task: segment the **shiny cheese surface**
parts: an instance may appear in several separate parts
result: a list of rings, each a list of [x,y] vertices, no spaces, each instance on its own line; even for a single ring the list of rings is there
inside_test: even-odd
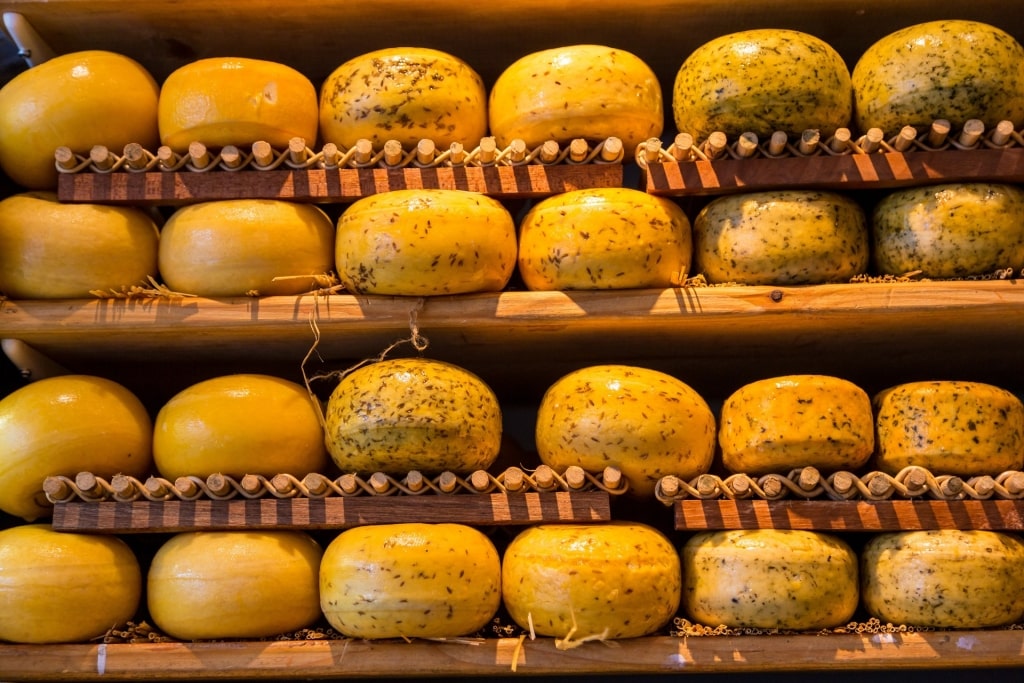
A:
[[[679,554],[665,536],[652,527],[636,522],[614,521],[601,524],[548,524],[531,527],[521,532],[510,542],[503,556],[502,592],[505,606],[516,623],[540,636],[554,637],[569,642],[586,638],[612,639],[637,637],[654,633],[671,619],[679,605],[681,580]]]
[[[346,637],[371,639],[388,638],[441,638],[471,635],[486,626],[501,605],[501,559],[492,541],[477,529],[457,524],[397,523],[353,528],[339,534],[326,548],[319,575],[321,609],[330,625]]]
[[[826,471],[856,470],[868,461],[874,448],[874,424],[871,400],[863,389],[844,379],[820,375],[790,375],[756,381],[742,387],[727,398],[722,406],[719,435],[723,465],[731,472],[758,474],[777,473],[786,474],[792,469],[810,466]]]
[[[752,285],[816,284],[847,281],[852,277],[866,272],[869,264],[869,237],[868,220],[862,207],[849,197],[831,192],[804,190],[781,190],[745,193],[717,198],[703,208],[694,221],[694,273],[701,273],[712,283],[733,282]]]
[[[692,242],[690,222],[683,210],[673,201],[628,188],[598,188],[565,192],[539,201],[520,222],[518,266],[526,286],[532,290],[568,290],[617,289],[678,286],[686,279],[692,255]]]
[[[817,129],[824,140],[838,128],[848,126],[852,115],[852,89],[849,70],[840,55],[829,45],[815,36],[798,31],[775,29],[756,29],[723,35],[706,42],[687,57],[678,70],[674,84],[672,106],[676,126],[679,132],[692,134],[699,142],[717,130],[732,138],[751,131],[766,140],[776,130],[798,137],[807,129]]]
[[[1024,404],[1016,395],[1002,388],[983,383],[963,381],[923,381],[898,385],[878,393],[874,398],[878,436],[875,464],[880,470],[894,474],[909,466],[923,467],[937,475],[952,474],[963,476],[997,475],[1005,471],[1024,469]]]
[[[1019,272],[1024,266],[1024,190],[1015,185],[992,183],[950,183],[898,190],[886,195],[874,208],[872,222],[873,257],[875,268],[879,273],[898,275],[920,271],[921,277],[950,278],[990,274],[999,269],[1011,268]]]
[[[846,541],[835,535],[799,530],[758,529],[703,532],[690,537],[681,550],[683,582],[682,608],[694,622],[710,626],[724,625],[736,628],[814,630],[844,625],[849,622],[859,604],[858,557]]]
[[[986,530],[932,530],[885,533],[872,537],[861,551],[862,602],[869,614],[885,622],[923,627],[969,629],[1003,626],[1019,621],[1024,614],[1024,544],[1016,535]]]
[[[852,73],[856,125],[862,131],[875,126],[891,136],[897,134],[902,126],[911,125],[923,130],[937,119],[946,119],[958,130],[968,119],[981,119],[989,129],[1003,120],[1011,120],[1018,129],[1024,122],[1024,47],[1011,35],[1002,29],[980,22],[956,19],[931,21],[908,26],[885,36],[865,50],[854,66]]]

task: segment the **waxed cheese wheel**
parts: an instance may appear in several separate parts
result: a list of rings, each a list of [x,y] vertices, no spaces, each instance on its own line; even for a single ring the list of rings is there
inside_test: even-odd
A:
[[[347,289],[353,293],[410,296],[448,295],[502,290],[515,270],[517,246],[514,220],[508,210],[497,200],[474,192],[444,189],[393,190],[365,197],[350,205],[338,219],[335,252],[338,276]]]
[[[652,634],[665,625],[677,611],[680,599],[681,573],[678,551],[660,531],[641,523],[621,521],[598,524],[544,524],[531,527],[519,533],[505,549],[502,565],[502,593],[505,606],[516,623],[537,635],[557,638],[562,648],[583,639],[613,639],[637,637]]]
[[[717,130],[732,138],[749,131],[765,139],[777,130],[798,136],[808,129],[818,130],[824,140],[838,128],[848,126],[852,115],[852,89],[849,70],[840,55],[820,38],[800,31],[773,29],[754,29],[727,34],[706,42],[688,56],[678,70],[674,85],[672,107],[677,130],[701,140]]]
[[[1012,121],[1018,129],[1024,122],[1024,47],[1012,36],[1000,28],[977,21],[954,19],[923,22],[903,28],[883,37],[863,52],[852,70],[856,125],[862,132],[876,126],[891,136],[907,125],[923,129],[939,118],[947,120],[956,128],[960,128],[969,119],[979,119],[989,128],[1004,120]]]
[[[319,576],[321,609],[330,625],[346,637],[371,639],[390,638],[447,638],[473,634],[488,624],[501,605],[501,559],[494,545],[487,536],[474,528],[459,524],[396,523],[353,528],[341,533],[330,542],[324,553]]]
[[[786,473],[792,469],[811,466],[825,471],[856,470],[870,459],[874,446],[874,421],[870,396],[862,389],[845,379],[822,375],[789,375],[759,380],[745,385],[729,396],[722,405],[719,434],[723,465],[730,471],[755,474]]]
[[[665,123],[661,86],[653,70],[639,57],[624,50],[603,45],[580,44],[553,48],[530,53],[516,60],[501,73],[493,85],[489,98],[489,125],[499,147],[505,147],[518,138],[532,149],[551,139],[564,145],[576,139],[599,142],[611,137],[620,138],[627,154],[631,155],[639,143],[661,135]]]
[[[869,263],[869,231],[867,218],[862,207],[850,197],[830,192],[803,190],[781,190],[745,193],[717,198],[703,208],[694,221],[694,272],[703,274],[709,282],[760,285],[816,284],[845,281],[866,271]]]
[[[544,199],[532,207],[520,223],[518,267],[525,284],[531,290],[560,290],[617,289],[678,286],[686,279],[692,254],[691,224],[683,210],[673,201],[630,188],[595,188],[570,191]]]
[[[1024,615],[1024,545],[1016,535],[994,531],[944,529],[884,533],[870,538],[861,552],[861,592],[863,605],[869,614],[883,622],[922,627],[957,629],[973,629],[1003,626],[1019,621]]]
[[[637,496],[651,495],[660,477],[672,474],[688,480],[708,471],[713,459],[715,444],[715,418],[706,401],[686,383],[663,372],[636,366],[609,364],[585,367],[561,377],[546,390],[536,415],[535,440],[540,460],[559,472],[573,465],[590,472],[601,472],[608,466],[618,468],[629,483],[630,491]]]
[[[897,190],[885,196],[874,208],[872,222],[873,258],[876,270],[882,274],[902,275],[919,271],[923,278],[952,278],[990,274],[997,270],[1009,268],[1019,271],[1024,267],[1024,190],[1014,185],[991,183],[949,183],[938,185]]]
[[[432,474],[448,471],[464,474],[491,466],[499,453],[502,430],[502,413],[495,394],[483,380],[468,370],[445,362],[421,358],[383,360],[360,367],[342,377],[328,399],[325,418],[326,442],[330,456],[342,471],[360,473],[384,472],[400,476],[414,470]]]
[[[709,626],[723,625],[736,628],[815,630],[848,624],[859,604],[858,557],[847,541],[830,534],[800,530],[776,529],[703,531],[690,538],[681,549],[683,584],[682,607],[692,621]]]
[[[908,466],[919,466],[938,474],[950,474],[964,476],[996,475],[1009,470],[1020,470],[1024,465],[1024,405],[1019,397],[1006,390],[986,383],[963,381],[921,381],[897,385],[878,393],[874,398],[877,428],[875,464],[879,470],[894,474]]]
[[[324,140],[345,149],[353,147],[361,139],[369,140],[377,149],[390,140],[396,140],[407,148],[414,148],[423,139],[430,139],[438,149],[446,149],[453,143],[460,143],[468,150],[476,147],[487,131],[487,93],[481,77],[463,60],[448,53],[430,48],[401,46],[381,49],[354,57],[336,68],[323,83],[320,90],[319,111],[320,131]]]

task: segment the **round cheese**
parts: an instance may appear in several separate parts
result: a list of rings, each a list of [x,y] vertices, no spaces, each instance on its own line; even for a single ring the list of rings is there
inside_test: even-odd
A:
[[[1024,190],[1014,185],[985,183],[951,183],[893,191],[875,205],[872,222],[873,259],[878,273],[898,275],[920,271],[921,276],[931,278],[952,278],[990,274],[999,269],[1011,268],[1017,271],[1024,269]]]
[[[885,533],[872,537],[865,545],[861,553],[862,602],[868,613],[884,622],[922,627],[958,629],[973,629],[1003,626],[1019,621],[1024,615],[1024,591],[1019,590],[1024,583],[1024,544],[1016,536],[1000,532],[980,530],[930,530]]]
[[[682,607],[693,621],[710,626],[724,625],[735,628],[815,630],[848,624],[859,604],[858,558],[848,543],[837,536],[802,530],[758,529],[701,532],[690,538],[681,550],[683,582]]]
[[[826,471],[857,470],[870,459],[874,446],[874,421],[870,397],[863,389],[844,379],[820,375],[790,375],[756,381],[741,387],[726,399],[722,405],[719,435],[723,465],[731,472],[756,474],[787,473],[793,469],[810,466]]]
[[[559,638],[565,644],[589,638],[610,639],[638,637],[655,633],[673,617],[679,606],[681,580],[679,556],[675,548],[663,534],[652,527],[636,522],[615,521],[601,524],[545,524],[528,528],[517,535],[505,549],[502,565],[502,593],[505,606],[516,623],[538,635]]]
[[[520,223],[518,263],[520,274],[529,290],[582,290],[672,287],[680,285],[686,279],[692,254],[691,224],[681,208],[673,201],[630,188],[596,188],[570,191],[544,199],[532,207]]]
[[[751,285],[787,285],[844,282],[868,269],[870,237],[867,218],[861,206],[851,198],[831,192],[804,190],[781,190],[754,192],[720,197],[713,200],[700,211],[694,222],[694,271],[713,283],[733,282]]]
[[[1024,403],[1015,395],[1004,389],[984,383],[964,381],[921,381],[898,385],[878,393],[874,399],[877,428],[877,450],[874,463],[879,470],[894,474],[908,466],[920,466],[936,474],[967,476],[994,475],[1024,467]]]
[[[487,536],[473,528],[458,524],[397,523],[352,528],[339,534],[326,548],[321,565],[319,582],[321,609],[330,625],[346,637],[371,639],[390,638],[447,638],[473,634],[488,624],[501,605],[501,560],[495,547]]]

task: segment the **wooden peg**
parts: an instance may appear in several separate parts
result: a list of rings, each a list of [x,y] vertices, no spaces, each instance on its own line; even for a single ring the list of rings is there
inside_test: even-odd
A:
[[[270,144],[265,141],[257,141],[252,144],[252,154],[255,166],[260,167],[268,167],[274,162],[274,151]]]
[[[601,145],[598,157],[600,162],[609,163],[616,163],[623,159],[625,150],[621,139],[613,136],[606,139]]]
[[[211,157],[205,144],[197,141],[194,141],[189,144],[188,153],[190,165],[195,169],[202,170],[208,167],[211,162]]]
[[[288,496],[297,491],[296,481],[294,478],[285,474],[276,474],[270,481],[270,488],[272,488],[276,495],[283,496]]]
[[[160,146],[157,151],[156,156],[159,166],[165,170],[172,170],[177,166],[178,158],[177,154],[168,146]]]
[[[322,161],[325,168],[330,169],[337,168],[340,162],[342,154],[335,143],[329,143],[325,143],[321,151]]]
[[[243,164],[243,157],[239,148],[233,145],[226,145],[221,149],[220,156],[220,163],[225,167],[229,169],[237,169]]]
[[[936,119],[930,126],[927,136],[927,141],[928,145],[935,148],[943,146],[947,142],[947,138],[952,128],[950,121],[943,119]]]
[[[339,489],[345,494],[352,495],[359,491],[360,487],[355,474],[347,473],[340,476],[336,482]]]
[[[496,139],[492,136],[488,136],[481,139],[477,152],[477,163],[484,166],[494,164],[497,150]]]
[[[112,169],[115,163],[115,158],[106,146],[100,145],[95,145],[90,149],[89,158],[91,167],[99,171],[108,171]]]
[[[416,148],[416,164],[423,166],[433,166],[436,156],[436,146],[433,140],[425,138],[419,141]]]
[[[490,487],[491,481],[486,472],[482,470],[477,470],[472,472],[468,480],[471,487],[478,492],[484,492]]]
[[[522,163],[525,159],[528,150],[525,141],[521,139],[513,139],[510,144],[507,150],[507,157],[510,162],[514,164]]]
[[[917,130],[912,126],[903,126],[897,136],[895,136],[890,144],[897,152],[904,152],[911,148],[917,137]]]
[[[780,476],[776,474],[764,475],[760,481],[761,488],[766,498],[773,499],[781,496],[785,489],[785,485],[783,484]]]
[[[860,140],[858,146],[865,153],[870,154],[878,151],[884,138],[884,134],[883,129],[877,128],[870,128]]]
[[[972,479],[969,483],[976,495],[982,498],[988,498],[993,494],[996,488],[996,481],[990,476],[984,475]]]
[[[397,140],[392,139],[385,142],[383,149],[384,154],[383,157],[384,165],[392,167],[397,167],[401,165],[404,155],[402,144]]]
[[[392,488],[392,484],[386,475],[381,472],[375,472],[369,478],[368,483],[375,493],[382,495],[389,493]]]
[[[657,487],[660,497],[664,498],[671,499],[678,495],[681,488],[681,483],[677,476],[671,475],[666,475],[659,480]]]
[[[806,156],[812,155],[817,152],[820,141],[820,131],[813,129],[809,129],[802,132],[797,148],[800,154]]]
[[[1009,142],[1014,130],[1014,125],[1012,121],[1006,120],[1001,120],[996,126],[991,133],[989,141],[993,146],[1004,146]]]
[[[135,485],[135,481],[130,477],[120,473],[116,473],[110,480],[110,487],[112,495],[117,499],[122,500],[133,500],[137,498],[138,492]]]
[[[444,493],[454,493],[458,485],[458,481],[456,475],[449,471],[445,471],[438,477],[437,482],[438,488]]]
[[[851,493],[855,485],[853,476],[850,472],[840,471],[830,477],[830,483],[834,491],[841,496],[845,496]]]
[[[294,137],[289,139],[288,146],[288,150],[289,160],[292,165],[302,167],[306,165],[310,155],[305,139],[301,137]]]
[[[541,465],[534,471],[534,481],[538,489],[543,490],[549,490],[555,487],[555,479],[553,470],[549,466]]]
[[[737,157],[742,158],[748,158],[754,155],[758,149],[759,141],[756,134],[752,132],[744,132],[739,137],[734,146],[733,150]]]
[[[706,157],[710,160],[716,159],[723,154],[727,147],[727,137],[724,132],[716,131],[711,133],[703,145],[702,150]]]
[[[589,145],[585,139],[579,138],[571,140],[569,147],[569,153],[568,157],[573,163],[584,163],[589,155]]]
[[[173,493],[172,489],[168,486],[166,481],[157,477],[149,476],[143,484],[144,494],[147,498],[156,500],[165,499],[171,497]]]
[[[727,480],[729,488],[735,498],[743,498],[748,497],[751,493],[751,481],[749,477],[745,475],[739,475],[741,476],[731,477]]]
[[[181,476],[176,479],[174,483],[174,488],[182,498],[189,499],[197,497],[202,492],[197,482],[191,476]]]
[[[892,492],[894,487],[892,480],[888,477],[878,472],[877,476],[871,477],[867,483],[868,490],[871,497],[876,498],[883,498],[887,496]]]
[[[54,155],[56,164],[58,171],[73,171],[78,164],[77,157],[68,146],[60,146],[55,151]]]
[[[220,473],[213,473],[207,476],[206,483],[209,494],[216,497],[225,496],[232,492],[232,487],[228,477]]]
[[[302,480],[303,487],[308,491],[311,497],[322,497],[327,495],[331,489],[329,479],[324,475],[317,473],[308,473]],[[339,487],[345,487],[339,478]],[[351,494],[354,491],[346,491]],[[352,475],[343,475],[350,477]]]
[[[668,150],[670,155],[677,161],[690,161],[693,157],[693,153],[694,140],[692,135],[688,133],[678,133],[674,139],[672,144]]]
[[[928,475],[924,469],[919,467],[912,467],[907,472],[902,482],[908,491],[908,495],[915,495],[923,492],[927,490]]]
[[[45,477],[43,484],[43,491],[48,501],[52,503],[60,503],[71,500],[75,497],[74,491],[67,481],[62,477],[55,476]]]
[[[560,147],[557,141],[553,140],[546,140],[539,149],[538,158],[541,163],[548,164],[556,163],[560,152]]]
[[[525,487],[525,476],[522,470],[517,467],[508,467],[503,474],[502,479],[502,484],[507,491],[512,492],[517,492],[521,490]]]
[[[979,119],[971,119],[966,121],[963,128],[960,133],[958,140],[959,145],[966,147],[972,147],[976,145],[985,131],[985,124]]]
[[[620,470],[614,467],[606,467],[602,473],[602,482],[605,487],[610,490],[619,490],[625,483]]]
[[[834,153],[839,154],[848,153],[850,150],[850,144],[852,137],[851,131],[847,128],[843,127],[836,130],[832,137],[827,142],[829,149]]]
[[[567,468],[563,476],[570,490],[577,490],[582,488],[587,483],[585,471],[581,467],[573,465]]]
[[[697,479],[694,487],[697,491],[698,495],[703,498],[708,498],[716,496],[720,493],[720,486],[717,478],[711,475],[705,474],[701,474]]]
[[[819,470],[813,467],[808,466],[801,469],[796,476],[795,481],[800,489],[807,492],[813,491],[821,484],[821,476]]]
[[[451,143],[449,150],[449,155],[448,160],[451,165],[456,166],[461,166],[465,164],[466,157],[467,155],[465,151],[464,146],[461,142],[456,141]]]
[[[1013,496],[1018,496],[1024,493],[1024,472],[1015,471],[999,477],[998,481],[1002,484],[1009,494]]]
[[[250,474],[245,474],[239,482],[239,487],[244,495],[251,496],[259,495],[263,490],[263,481],[258,475]]]
[[[959,496],[963,491],[963,481],[960,477],[953,475],[938,477],[937,480],[941,494],[945,497],[952,498]]]
[[[138,143],[128,143],[123,149],[123,157],[129,170],[136,171],[145,170],[148,164],[148,160],[145,149]]]
[[[788,143],[788,135],[783,131],[774,131],[769,139],[768,146],[768,154],[772,156],[780,156],[785,153]]]

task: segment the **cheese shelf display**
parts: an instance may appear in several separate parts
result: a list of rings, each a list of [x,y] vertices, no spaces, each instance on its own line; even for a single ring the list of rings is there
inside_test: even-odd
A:
[[[715,400],[748,382],[777,375],[811,372],[841,376],[871,390],[938,374],[1024,390],[1024,294],[1020,272],[982,278],[932,281],[910,277],[874,278],[843,284],[793,286],[725,285],[613,291],[537,292],[521,291],[430,297],[396,297],[327,292],[294,296],[215,298],[163,296],[40,301],[0,300],[0,338],[30,350],[25,370],[52,365],[123,382],[151,405],[192,382],[234,371],[294,375],[308,355],[334,370],[373,356],[412,333],[429,341],[427,356],[461,365],[486,379],[508,405],[534,407],[546,387],[569,371],[595,363],[630,363],[669,372]],[[988,22],[1024,39],[1024,25],[1004,0],[980,0],[965,8],[925,2],[744,0],[723,7],[698,0],[593,0],[579,3],[521,0],[470,8],[447,0],[357,3],[244,0],[122,2],[118,0],[0,0],[0,11],[21,16],[47,44],[64,52],[99,48],[131,55],[161,80],[186,61],[227,54],[280,61],[321,82],[343,59],[385,46],[428,45],[465,58],[491,84],[511,61],[534,50],[575,43],[614,45],[638,55],[654,69],[666,93],[684,56],[712,37],[747,28],[793,28],[821,37],[851,63],[874,41],[895,29],[929,19],[966,18]],[[172,643],[160,638],[53,645],[0,644],[0,677],[4,680],[118,680],[351,678],[407,675],[456,676],[703,673],[1023,667],[1024,630],[888,630],[870,625],[826,634],[661,635],[563,648],[557,639],[508,637],[443,641],[374,641],[339,638]],[[302,168],[232,171],[165,170],[100,172],[86,168],[60,175],[64,199],[164,205],[216,196],[283,196],[328,203],[386,190],[450,183],[520,202],[581,186],[632,185],[682,202],[757,186],[828,185],[861,191],[954,178],[1020,183],[1024,178],[1020,135],[976,150],[887,149],[885,153],[677,160],[670,126],[660,148],[636,157],[577,150],[588,162],[467,167],[466,176],[425,163],[373,169]],[[838,529],[869,530],[863,516],[877,512],[884,520],[875,530],[949,513],[953,522],[1020,530],[1020,500],[949,501],[847,501],[859,511],[834,518],[799,506],[828,501],[682,499],[665,506],[653,499],[645,512],[680,530],[718,527],[710,518],[735,515],[731,526],[765,526],[764,516]],[[528,494],[560,497],[551,519],[605,519],[621,505],[599,490]],[[232,500],[234,524],[255,514],[252,500]],[[536,521],[535,506],[507,511],[517,524]],[[74,482],[51,482],[57,494],[89,482],[85,474]],[[299,166],[324,151],[294,148]],[[128,532],[146,532],[148,521],[128,522]],[[97,522],[110,528],[119,514],[112,511]],[[343,509],[330,528],[350,525]],[[70,526],[98,523],[69,516]],[[932,513],[900,506],[931,505]],[[165,518],[162,531],[179,528]]]

